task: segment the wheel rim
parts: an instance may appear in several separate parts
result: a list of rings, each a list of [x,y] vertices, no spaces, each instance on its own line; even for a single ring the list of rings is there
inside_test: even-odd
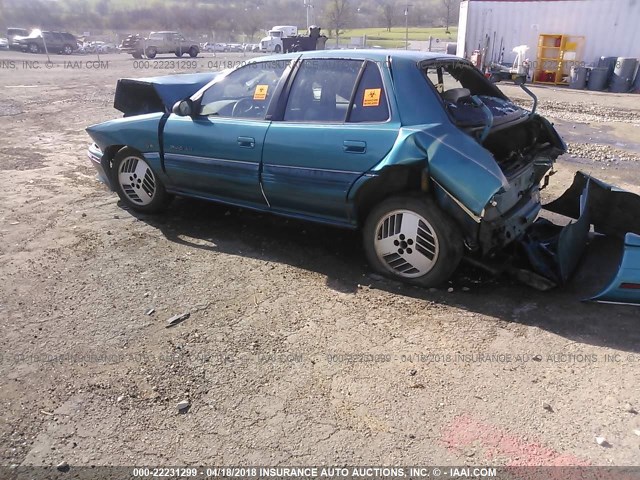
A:
[[[64,50],[65,52],[65,54],[71,54],[72,50],[73,49],[69,46],[66,46]]]
[[[156,191],[156,180],[152,170],[144,160],[135,156],[131,156],[125,158],[120,164],[118,174],[119,182],[123,192],[131,202],[140,205],[148,205],[153,201]]]
[[[383,217],[376,225],[374,243],[375,251],[378,258],[391,273],[404,278],[416,278],[425,275],[434,267],[439,255],[439,242],[432,225],[422,216],[410,210],[394,210]]]
[[[32,44],[33,45],[30,45],[29,49],[31,52],[32,53],[37,53],[38,51],[38,47],[36,45]]]

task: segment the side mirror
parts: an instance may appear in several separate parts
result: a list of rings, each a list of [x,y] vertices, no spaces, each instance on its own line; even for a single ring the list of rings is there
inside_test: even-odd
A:
[[[175,103],[172,109],[172,113],[182,117],[191,116],[194,114],[194,107],[192,99],[185,99],[179,101]]]

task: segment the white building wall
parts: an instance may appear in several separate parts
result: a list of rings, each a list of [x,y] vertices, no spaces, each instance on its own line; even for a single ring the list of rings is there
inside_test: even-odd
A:
[[[524,44],[529,45],[528,58],[535,60],[537,53],[538,35],[543,34],[559,34],[583,36],[585,41],[581,60],[588,65],[595,63],[602,56],[629,57],[640,58],[640,0],[466,0],[461,3],[458,35],[457,54],[468,58],[475,49],[483,48],[486,34],[493,41],[495,31],[496,44],[493,51],[498,52],[502,38],[504,46],[504,62],[513,62],[515,55],[512,51],[513,47]],[[487,53],[488,59],[492,60],[492,46],[490,45]]]

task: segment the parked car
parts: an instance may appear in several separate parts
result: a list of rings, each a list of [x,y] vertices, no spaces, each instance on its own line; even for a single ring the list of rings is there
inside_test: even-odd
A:
[[[0,38],[0,50],[8,50],[9,48],[9,44],[8,39],[4,38]]]
[[[172,105],[171,84],[184,89],[179,77],[163,80],[164,107],[174,112],[131,116],[86,128],[94,143],[88,153],[100,175],[130,209],[150,214],[166,209],[173,195],[195,197],[362,231],[364,253],[375,270],[403,281],[424,286],[439,285],[451,276],[465,253],[482,258],[501,250],[523,236],[541,210],[539,187],[566,146],[552,125],[540,115],[517,106],[467,60],[436,53],[366,50],[310,52],[258,58],[220,75],[196,93]]]
[[[28,29],[11,27],[7,29],[7,38],[8,44],[10,49],[19,49],[14,43],[14,39],[16,36],[21,37],[25,37],[29,35]]]
[[[206,42],[202,44],[201,49],[202,51],[207,52],[217,52],[224,51],[224,47],[220,47],[221,44],[214,43],[208,42]]]
[[[134,58],[139,59],[143,57],[144,51],[144,43],[145,39],[141,35],[137,34],[130,34],[124,38],[118,48],[120,52],[131,54]]]
[[[67,32],[41,31],[35,28],[28,36],[24,37],[16,36],[13,41],[16,48],[33,53],[49,52],[62,53],[69,55],[78,50],[78,41],[75,36]]]
[[[233,43],[231,44],[227,44],[227,50],[225,51],[234,52],[240,52],[244,51],[243,47],[241,44],[237,44]]]
[[[101,44],[97,46],[97,53],[105,54],[114,53],[118,53],[119,51],[117,47],[114,43],[102,42],[101,43]]]

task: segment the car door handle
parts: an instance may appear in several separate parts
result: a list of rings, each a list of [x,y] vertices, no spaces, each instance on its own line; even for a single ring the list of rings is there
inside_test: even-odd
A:
[[[366,142],[360,141],[343,141],[343,148],[344,152],[349,153],[366,153],[366,146],[367,146]]]
[[[254,148],[255,146],[255,139],[252,137],[247,137],[241,136],[237,138],[238,145],[245,148]]]

